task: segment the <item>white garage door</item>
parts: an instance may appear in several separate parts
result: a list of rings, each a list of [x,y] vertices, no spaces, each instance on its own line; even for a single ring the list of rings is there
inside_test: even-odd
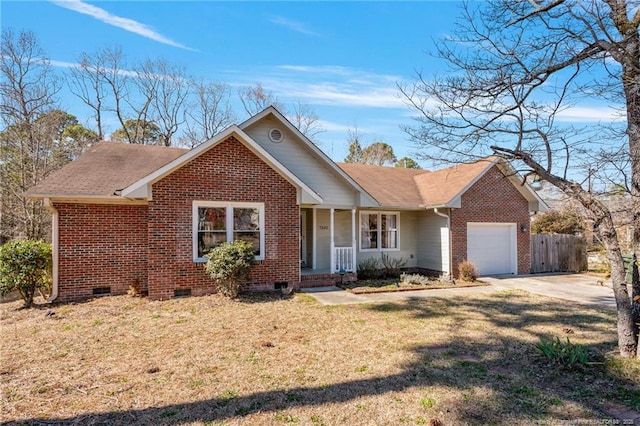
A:
[[[467,259],[475,264],[480,275],[488,275],[517,273],[516,224],[512,223],[467,223]]]

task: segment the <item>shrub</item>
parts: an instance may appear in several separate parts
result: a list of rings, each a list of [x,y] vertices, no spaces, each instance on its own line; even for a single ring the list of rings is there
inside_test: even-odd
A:
[[[531,226],[531,232],[535,234],[577,234],[583,232],[586,227],[584,220],[577,210],[571,208],[567,208],[563,210],[551,210],[545,213],[538,215]]]
[[[52,280],[51,270],[52,266],[52,250],[51,245],[42,241],[22,240],[7,243],[0,247],[0,293],[4,295],[12,291],[17,290],[23,298],[26,307],[32,306],[35,292],[40,291],[44,298],[50,291]]]
[[[230,243],[223,243],[211,250],[206,256],[208,260],[206,267],[206,271],[214,280],[216,284],[218,292],[225,296],[232,298],[237,297],[241,285],[247,281],[251,268],[254,263],[254,252],[252,244],[245,241],[236,240]]]
[[[478,278],[478,274],[474,263],[465,260],[458,265],[459,276],[460,280],[464,281],[473,282]]]
[[[401,268],[405,267],[408,261],[401,257],[399,258],[393,258],[386,254],[387,253],[382,253],[381,255],[382,273],[385,278],[399,278]]]
[[[381,278],[382,272],[379,268],[379,263],[377,259],[373,258],[369,258],[360,262],[357,269],[358,279],[361,280]]]
[[[402,273],[400,276],[401,281],[405,283],[416,285],[428,285],[432,282],[431,281],[429,277],[423,275],[417,274]]]
[[[584,347],[576,345],[570,342],[569,338],[566,339],[566,342],[562,342],[557,336],[555,339],[548,340],[541,337],[541,341],[536,346],[539,352],[548,359],[570,370],[575,368],[577,366],[583,366],[587,364],[588,360],[588,355],[587,351]]]

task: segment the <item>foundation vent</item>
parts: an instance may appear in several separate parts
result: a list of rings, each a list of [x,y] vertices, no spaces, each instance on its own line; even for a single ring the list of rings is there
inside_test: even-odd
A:
[[[175,289],[174,292],[174,297],[178,298],[183,297],[187,297],[191,296],[191,289]]]

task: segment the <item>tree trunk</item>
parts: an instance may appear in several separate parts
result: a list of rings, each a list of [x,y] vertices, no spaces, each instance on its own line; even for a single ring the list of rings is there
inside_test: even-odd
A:
[[[617,307],[617,327],[619,351],[621,357],[631,358],[636,356],[637,346],[637,336],[635,332],[635,324],[632,312],[631,300],[628,292],[622,252],[610,212],[606,208],[602,203],[592,198],[587,192],[588,196],[584,199],[584,194],[578,198],[582,203],[596,218],[599,224],[599,233],[605,247],[611,270],[612,287]]]
[[[640,330],[640,278],[637,261],[637,256],[634,254],[632,258],[631,270],[632,270],[632,318],[634,325],[634,336],[636,340],[636,344],[638,344],[638,338]],[[640,355],[636,356],[640,357]]]
[[[631,224],[633,228],[633,245],[634,261],[640,254],[640,73],[639,69],[640,59],[640,40],[637,23],[632,24],[628,21],[625,4],[620,2],[621,9],[612,8],[614,23],[625,39],[624,50],[624,56],[620,62],[622,66],[622,86],[624,93],[627,116],[627,125],[626,132],[629,139],[629,157],[631,161]],[[632,280],[632,293],[634,297],[640,294],[640,283],[636,280]],[[636,331],[633,337],[638,345],[638,335]],[[635,298],[632,303],[635,311],[636,305]],[[640,350],[636,355],[640,360]]]
[[[611,269],[611,280],[617,308],[617,325],[618,341],[620,356],[626,358],[635,357],[637,348],[637,336],[634,332],[634,324],[631,301],[625,280],[625,271],[621,248],[609,209],[600,201],[578,184],[550,173],[532,158],[529,153],[521,151],[492,146],[495,152],[508,158],[522,161],[533,170],[536,174],[556,187],[573,199],[581,203],[583,207],[593,214],[594,218],[599,225],[599,232],[606,250]]]
[[[631,358],[636,356],[637,344],[637,336],[634,331],[635,327],[634,319],[632,314],[631,303],[625,280],[625,270],[621,252],[612,222],[605,227],[610,228],[601,234],[607,253],[607,257],[611,267],[611,277],[613,290],[616,302],[617,312],[617,324],[618,340],[620,356],[626,358]]]

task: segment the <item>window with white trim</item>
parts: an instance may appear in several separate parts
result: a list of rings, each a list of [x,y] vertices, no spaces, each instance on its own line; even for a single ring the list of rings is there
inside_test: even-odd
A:
[[[399,250],[399,225],[400,221],[398,212],[378,212],[369,211],[360,213],[360,251],[372,251],[395,250]]]
[[[195,262],[207,262],[205,255],[212,249],[222,243],[237,240],[244,240],[252,244],[257,260],[264,260],[264,203],[241,203],[193,201],[193,257]]]

